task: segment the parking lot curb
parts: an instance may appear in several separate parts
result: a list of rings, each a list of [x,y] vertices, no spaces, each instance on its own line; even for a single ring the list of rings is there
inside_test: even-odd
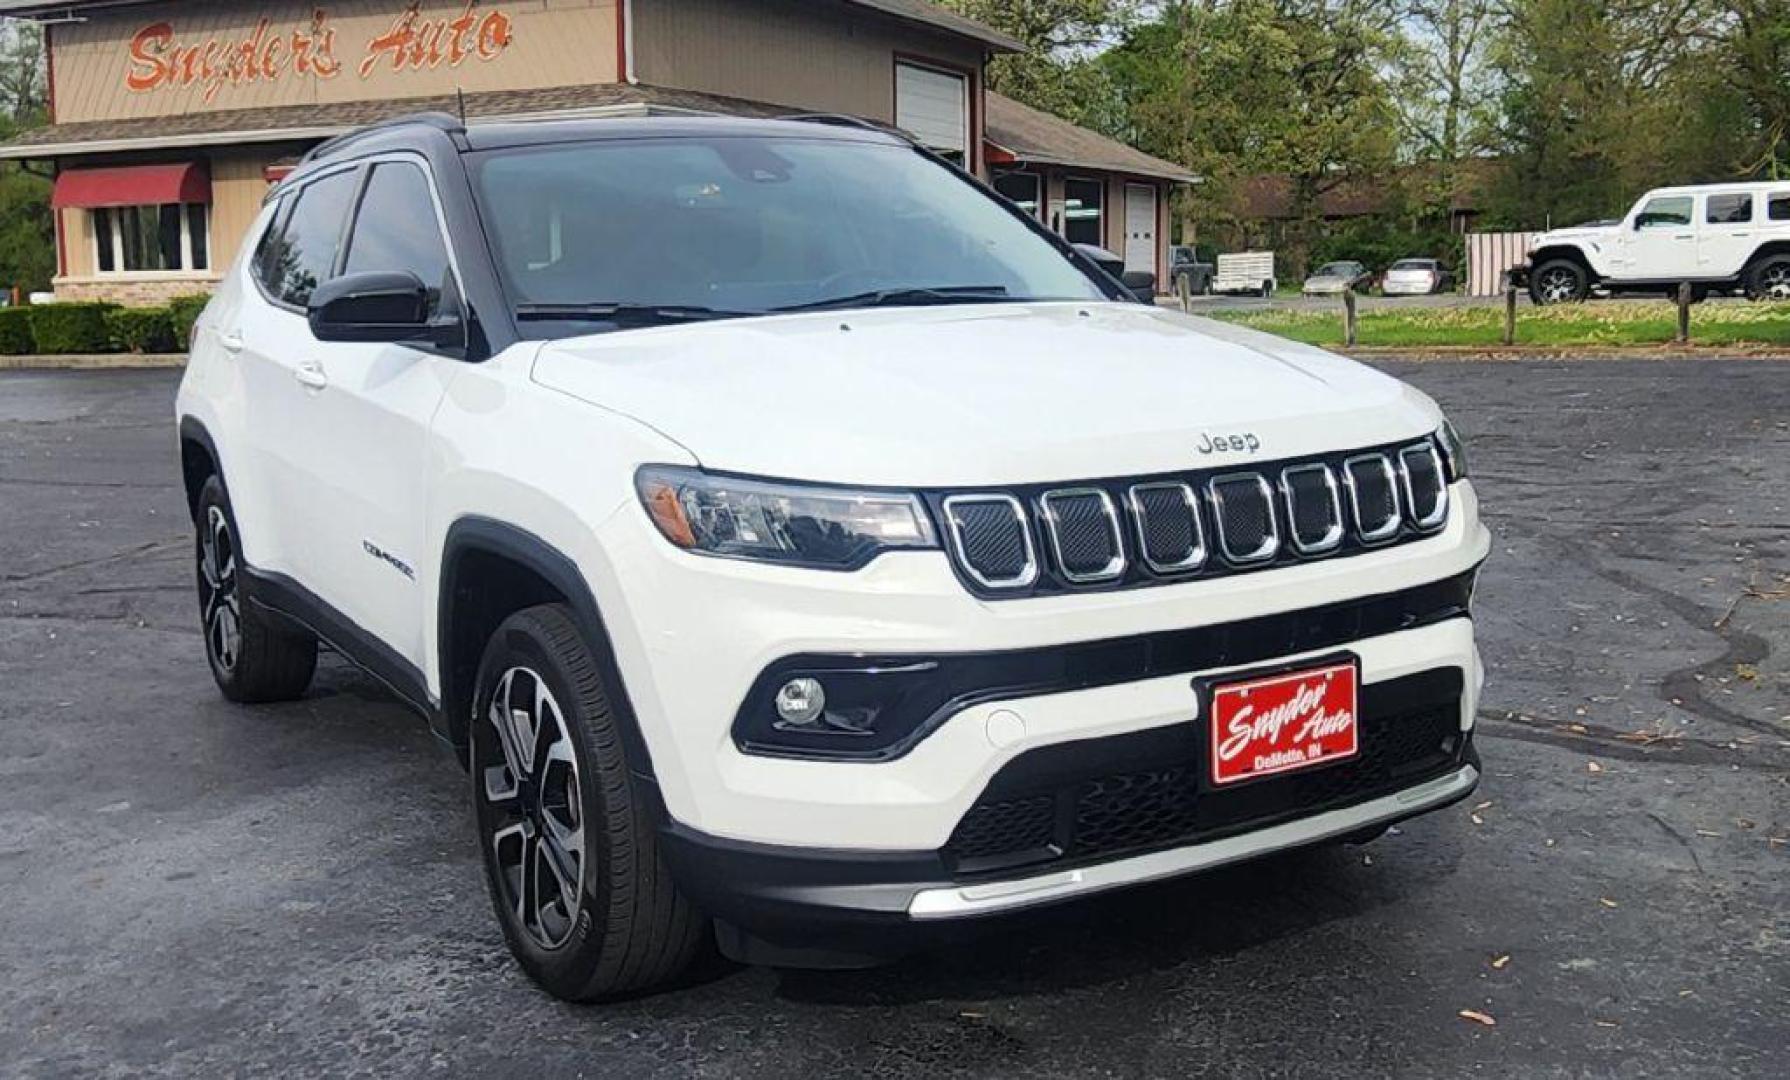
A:
[[[96,370],[178,368],[184,367],[187,357],[183,354],[122,354],[12,355],[0,356],[0,370]]]

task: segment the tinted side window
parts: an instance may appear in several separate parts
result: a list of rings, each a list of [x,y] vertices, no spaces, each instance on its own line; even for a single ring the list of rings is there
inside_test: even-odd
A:
[[[1648,202],[1637,218],[1637,228],[1679,227],[1691,225],[1693,200],[1691,196],[1656,197]]]
[[[1706,219],[1708,223],[1722,224],[1749,223],[1753,215],[1753,203],[1751,194],[1711,194],[1707,201]]]
[[[1781,193],[1773,193],[1768,196],[1767,210],[1769,220],[1776,221],[1790,221],[1790,191]]]
[[[255,251],[252,264],[253,274],[270,295],[277,295],[282,272],[281,265],[284,248],[282,236],[289,218],[293,202],[290,197],[282,197],[278,203],[273,216]]]
[[[314,289],[331,276],[348,208],[354,194],[358,171],[351,170],[329,176],[304,187],[298,194],[280,238],[278,250],[269,254],[276,260],[277,279],[271,290],[283,301],[301,308],[307,304]]]
[[[419,166],[406,162],[389,162],[374,166],[358,211],[344,271],[348,273],[370,271],[411,271],[430,288],[432,316],[436,313],[449,265],[448,253],[438,223],[426,176]]]

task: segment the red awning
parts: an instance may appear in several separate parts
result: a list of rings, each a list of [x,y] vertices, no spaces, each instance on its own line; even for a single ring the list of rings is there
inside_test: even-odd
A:
[[[211,203],[211,185],[207,165],[202,162],[188,163],[69,169],[58,174],[54,186],[52,204],[54,208],[90,208],[177,203]]]

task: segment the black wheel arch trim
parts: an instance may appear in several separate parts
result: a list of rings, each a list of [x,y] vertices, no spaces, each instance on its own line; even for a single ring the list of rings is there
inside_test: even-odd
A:
[[[442,684],[437,733],[449,741],[464,764],[471,714],[461,708],[469,705],[474,686],[463,686],[453,667],[451,653],[456,602],[456,578],[463,556],[474,551],[510,560],[538,575],[564,597],[601,673],[632,773],[650,782],[656,774],[600,608],[576,562],[540,537],[520,527],[486,517],[471,515],[457,519],[448,529],[442,549],[437,610],[437,653]]]
[[[210,431],[201,420],[191,415],[183,415],[178,421],[178,440],[181,445],[181,462],[183,486],[187,498],[190,514],[196,521],[197,507],[197,490],[191,486],[185,472],[186,467],[185,444],[191,442],[200,446],[210,458],[214,471],[228,494],[229,486],[225,473],[224,460]]]

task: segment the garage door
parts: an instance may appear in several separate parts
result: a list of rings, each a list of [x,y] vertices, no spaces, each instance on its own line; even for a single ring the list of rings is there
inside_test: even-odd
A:
[[[1157,264],[1157,218],[1156,189],[1151,185],[1128,184],[1126,190],[1126,225],[1124,258],[1126,270],[1155,272]]]
[[[896,125],[911,134],[924,146],[962,161],[969,145],[969,102],[967,77],[962,75],[906,64],[898,64],[896,70]]]

